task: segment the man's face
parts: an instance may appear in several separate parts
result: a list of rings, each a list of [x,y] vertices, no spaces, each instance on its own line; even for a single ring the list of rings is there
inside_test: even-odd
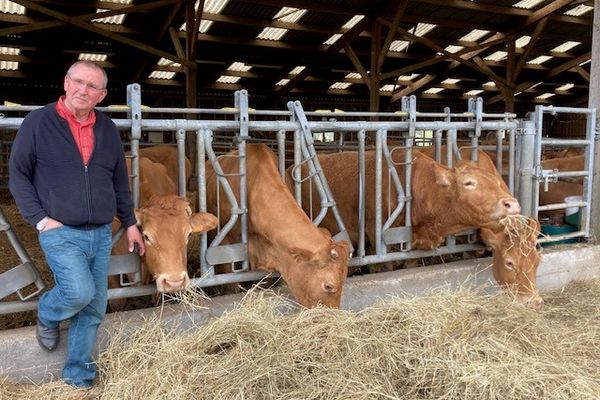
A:
[[[104,80],[102,71],[83,65],[78,65],[71,73],[66,75],[64,80],[65,100],[65,104],[70,111],[77,115],[87,115],[97,104],[103,100],[106,95],[106,90],[104,86]]]

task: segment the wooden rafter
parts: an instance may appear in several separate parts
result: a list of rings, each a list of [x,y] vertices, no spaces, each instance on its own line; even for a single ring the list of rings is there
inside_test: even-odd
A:
[[[138,41],[110,32],[91,23],[72,17],[38,4],[30,0],[14,0],[14,2],[34,11],[47,15],[65,23],[100,35],[122,43],[142,51],[172,60],[181,64],[192,67],[192,63],[187,60],[177,57],[171,54]],[[169,2],[172,0],[163,0]]]
[[[533,86],[538,83],[548,79],[561,73],[577,66],[582,62],[588,60],[591,56],[591,52],[587,52],[554,68],[549,71],[542,77],[538,80],[534,81],[529,81],[518,84],[515,89],[515,92],[521,92]],[[490,105],[502,100],[503,99],[502,95],[498,95],[493,97],[485,102]]]

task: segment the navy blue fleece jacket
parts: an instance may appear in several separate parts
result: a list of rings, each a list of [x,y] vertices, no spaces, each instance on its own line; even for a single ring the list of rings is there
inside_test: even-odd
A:
[[[89,224],[96,225],[110,223],[115,215],[128,227],[136,223],[122,144],[117,128],[110,118],[103,113],[95,110],[96,121],[93,127],[94,133],[94,148],[87,167],[85,166],[67,122],[56,112],[56,102],[31,112],[25,117],[12,146],[9,163],[9,187],[21,214],[28,223],[34,225],[46,216],[56,219],[66,225],[78,226]]]

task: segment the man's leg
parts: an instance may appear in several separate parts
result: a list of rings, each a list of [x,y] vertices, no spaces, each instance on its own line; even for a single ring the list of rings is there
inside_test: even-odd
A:
[[[89,232],[91,236],[89,259],[89,271],[93,279],[94,295],[90,302],[78,313],[72,317],[69,328],[67,357],[62,374],[63,379],[69,384],[80,387],[91,387],[96,374],[96,367],[93,361],[92,356],[96,341],[98,328],[104,318],[107,305],[107,283],[111,246],[111,229],[108,225]]]

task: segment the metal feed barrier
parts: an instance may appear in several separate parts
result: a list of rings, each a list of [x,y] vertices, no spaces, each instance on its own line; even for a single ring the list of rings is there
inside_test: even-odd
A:
[[[416,146],[427,142],[436,145],[436,159],[451,166],[454,158],[460,159],[459,147],[466,145],[472,149],[471,157],[476,158],[478,149],[496,151],[496,165],[501,170],[503,162],[502,150],[508,151],[507,183],[522,205],[524,214],[536,216],[539,210],[566,208],[566,203],[538,207],[538,183],[549,175],[540,172],[540,146],[559,143],[541,136],[539,110],[530,120],[520,121],[511,113],[490,114],[484,112],[482,99],[469,99],[466,112],[452,112],[447,108],[441,113],[417,112],[417,102],[414,96],[402,98],[400,111],[394,113],[338,112],[305,112],[299,102],[289,102],[287,111],[250,110],[246,91],[236,91],[233,109],[142,108],[140,85],[128,85],[127,107],[100,109],[110,114],[119,129],[127,134],[132,164],[131,178],[134,203],[139,205],[139,151],[144,132],[172,133],[178,152],[178,194],[186,196],[185,161],[186,150],[192,150],[196,160],[197,205],[199,211],[207,211],[205,165],[210,162],[218,177],[218,181],[230,205],[230,220],[221,226],[210,244],[207,233],[201,234],[199,276],[191,279],[191,286],[203,287],[257,280],[265,276],[266,272],[250,270],[247,257],[248,225],[246,170],[246,142],[262,142],[270,146],[278,156],[278,170],[283,177],[287,166],[293,165],[294,197],[301,203],[300,165],[304,165],[319,196],[321,209],[310,211],[312,221],[318,225],[327,213],[333,213],[339,229],[331,234],[337,239],[349,239],[317,157],[317,153],[354,149],[358,152],[359,236],[350,266],[358,266],[448,254],[485,248],[477,240],[476,231],[463,232],[466,242],[459,245],[454,237],[447,238],[444,245],[434,250],[411,250],[411,153]],[[586,146],[586,171],[570,172],[567,176],[584,176],[586,180],[584,195],[581,230],[568,237],[590,237],[589,226],[592,160],[595,110],[547,108],[549,112],[582,112],[588,114],[586,140],[561,140],[560,144]],[[130,277],[135,276],[129,286],[109,290],[109,299],[148,295],[156,292],[155,285],[138,286],[140,261],[136,254],[111,257],[110,274]],[[365,232],[365,211],[366,191],[364,155],[367,150],[375,150],[376,170],[375,179],[376,207],[374,251],[367,255]],[[0,275],[0,299],[21,290],[24,282],[39,284],[40,280],[31,279],[38,272],[29,260],[26,267],[20,266]],[[22,297],[20,301],[0,301],[0,314],[36,309],[36,300]],[[0,107],[5,116],[0,121],[0,127],[17,130],[24,118],[6,117],[12,111],[28,111],[39,107]],[[390,175],[388,181],[395,189],[397,206],[388,212],[382,212],[390,199],[382,198],[384,165]],[[225,151],[236,149],[239,169],[229,176],[224,173],[219,163]],[[234,226],[239,226],[240,235],[237,242],[222,243]],[[214,267],[219,264],[232,264],[232,273],[216,273]],[[239,179],[240,193],[235,193],[228,183],[227,177]],[[404,184],[393,167],[399,162],[405,165]],[[405,158],[399,161],[392,158],[397,148],[405,150]],[[484,135],[493,137],[494,143],[480,143]],[[195,113],[200,119],[177,118]],[[545,241],[563,239],[564,235],[541,239]],[[400,224],[397,220],[403,211],[406,217]],[[19,276],[21,284],[13,283],[15,274]],[[441,144],[447,144],[446,153],[441,153]],[[21,280],[29,272],[30,278]]]

